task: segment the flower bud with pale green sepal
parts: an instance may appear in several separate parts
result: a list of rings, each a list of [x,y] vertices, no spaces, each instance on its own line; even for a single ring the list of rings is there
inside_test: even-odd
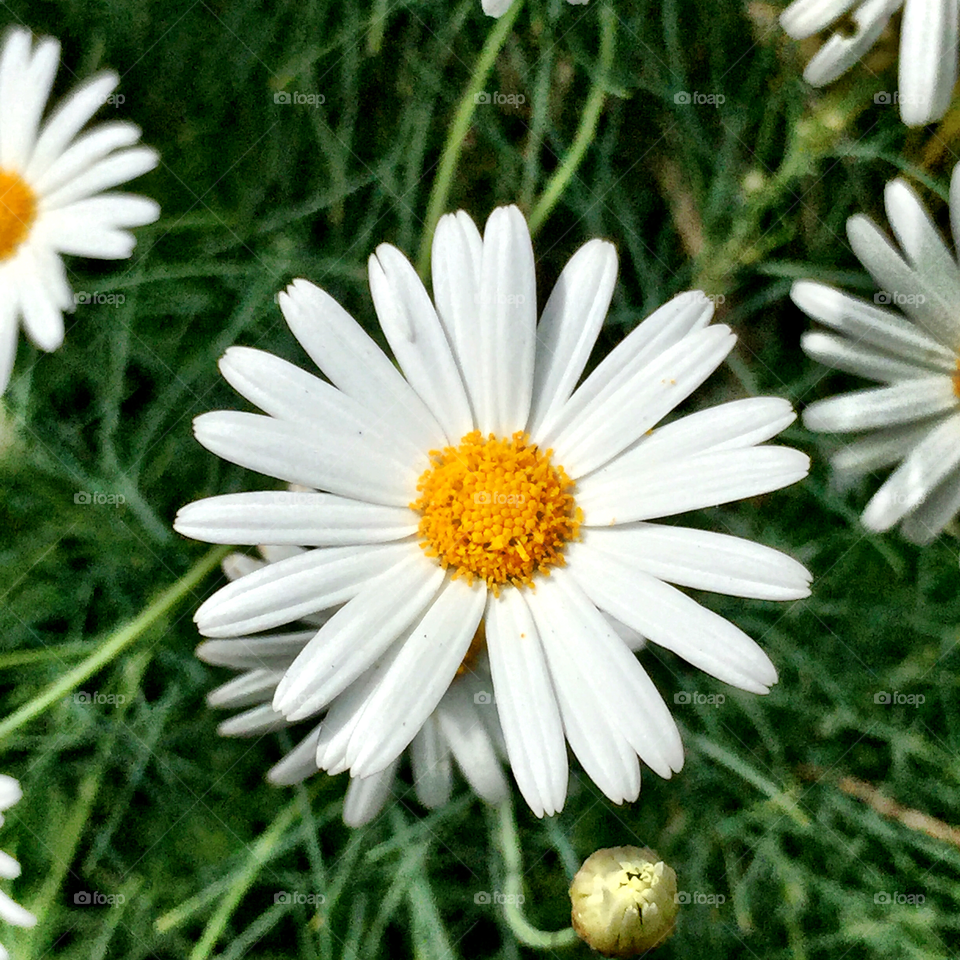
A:
[[[651,849],[632,846],[599,849],[585,861],[574,878],[569,891],[572,903],[572,925],[578,936],[596,951],[607,957],[634,957],[662,944],[672,935],[678,910],[676,873]]]

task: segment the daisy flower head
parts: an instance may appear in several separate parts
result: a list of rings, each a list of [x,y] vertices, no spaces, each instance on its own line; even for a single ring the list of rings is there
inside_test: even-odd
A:
[[[960,269],[914,190],[900,178],[888,183],[883,197],[896,244],[869,218],[858,214],[847,220],[847,233],[854,252],[881,289],[870,302],[809,279],[794,283],[791,298],[809,316],[834,332],[806,332],[800,343],[810,357],[835,369],[873,380],[881,385],[812,403],[803,413],[804,426],[812,430],[857,436],[832,457],[832,466],[841,479],[852,480],[893,465],[898,465],[867,505],[861,520],[867,528],[880,532],[899,524],[902,535],[918,544],[932,541],[960,509]],[[960,236],[960,165],[954,168],[950,192],[950,218],[955,242]]]
[[[153,200],[107,190],[155,168],[159,155],[149,147],[136,146],[141,130],[130,122],[108,122],[80,133],[120,80],[108,70],[80,85],[41,123],[59,62],[60,44],[49,36],[34,44],[29,30],[14,27],[7,32],[0,53],[0,395],[4,392],[13,366],[20,321],[31,341],[41,350],[53,351],[61,345],[64,334],[63,313],[73,311],[74,299],[61,257],[62,253],[101,259],[129,258],[136,241],[127,228],[153,223],[159,215],[159,207]]]
[[[18,904],[0,889],[0,919],[14,926],[31,929],[37,922],[36,916]],[[7,775],[0,775],[0,827],[4,821],[2,812],[15,805],[23,796],[18,780]],[[12,857],[0,850],[0,878],[8,880],[17,878],[21,871],[19,863]],[[0,960],[8,960],[10,953],[0,943]]]
[[[365,779],[391,764],[437,707],[467,656],[481,622],[506,753],[522,794],[539,816],[562,809],[568,777],[566,742],[604,793],[617,804],[639,796],[641,759],[664,778],[681,768],[684,752],[673,717],[637,658],[604,614],[728,683],[762,694],[777,680],[773,664],[752,639],[669,584],[769,599],[792,599],[808,595],[809,573],[786,555],[741,539],[648,521],[779,489],[805,476],[809,459],[797,450],[763,444],[795,418],[787,401],[763,398],[728,403],[652,429],[714,371],[736,342],[727,326],[709,326],[713,305],[701,294],[681,294],[644,321],[578,386],[615,289],[617,259],[613,244],[596,239],[580,248],[565,267],[538,320],[534,255],[526,222],[516,206],[494,210],[482,235],[465,212],[443,216],[433,237],[432,300],[404,254],[383,243],[369,260],[371,298],[399,370],[336,301],[306,280],[296,280],[278,299],[288,325],[327,381],[256,349],[230,348],[219,365],[227,381],[266,414],[221,411],[198,416],[194,432],[205,448],[234,463],[318,492],[233,494],[200,501],[181,509],[175,527],[183,534],[214,543],[299,545],[310,549],[227,585],[202,604],[195,617],[201,634],[215,639],[261,631],[338,606],[288,668],[274,693],[273,708],[293,721],[327,706],[375,663],[382,664],[342,734],[342,767]]]
[[[416,797],[428,810],[444,805],[451,795],[454,761],[477,795],[494,805],[506,798],[509,789],[502,770],[504,743],[491,693],[492,687],[484,650],[476,638],[449,688],[408,746]],[[203,641],[196,654],[207,663],[242,671],[239,676],[214,690],[206,697],[211,708],[247,708],[218,726],[223,736],[258,736],[294,725],[271,706],[276,689],[286,671],[333,612],[328,610],[316,616],[304,616],[301,630]],[[343,770],[343,735],[371,683],[376,683],[384,664],[377,662],[332,702],[321,724],[319,712],[313,719],[319,723],[305,739],[268,772],[268,780],[278,785],[293,785],[325,768],[335,774]],[[348,826],[358,827],[374,819],[396,788],[400,754],[385,769],[366,778],[352,777],[344,802],[343,819]],[[300,547],[260,547],[263,561],[241,554],[231,554],[222,566],[228,579],[235,580],[275,562],[304,553]]]
[[[921,126],[941,118],[949,106],[958,71],[958,0],[794,0],[781,15],[781,24],[788,35],[799,41],[832,27],[834,31],[806,67],[803,78],[816,87],[826,86],[850,69],[875,43],[896,11],[903,6],[899,58],[899,76],[897,97],[903,122],[910,126]]]

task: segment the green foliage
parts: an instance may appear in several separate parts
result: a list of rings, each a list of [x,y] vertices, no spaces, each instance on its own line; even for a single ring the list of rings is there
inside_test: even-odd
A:
[[[121,73],[124,104],[101,110],[137,122],[162,165],[131,188],[161,201],[162,221],[142,231],[129,263],[69,262],[74,290],[124,295],[123,303],[82,305],[69,321],[65,347],[49,357],[21,343],[14,381],[0,409],[0,664],[4,669],[3,717],[29,704],[176,583],[205,551],[170,532],[177,507],[204,496],[270,484],[205,453],[190,435],[193,415],[240,404],[217,375],[216,360],[234,342],[255,346],[308,365],[275,306],[275,294],[295,276],[316,281],[377,336],[364,263],[379,242],[390,241],[415,258],[446,137],[493,25],[475,0],[204,0],[8,0],[4,18],[61,38],[65,51],[57,92],[106,65]],[[669,783],[647,773],[638,803],[613,807],[575,766],[564,813],[540,822],[516,799],[527,919],[546,931],[568,924],[567,883],[581,860],[601,845],[651,845],[676,869],[681,890],[715,899],[686,906],[663,958],[946,958],[954,955],[960,909],[960,850],[841,790],[841,777],[858,777],[901,805],[950,823],[960,806],[957,547],[948,536],[923,551],[864,531],[855,520],[876,481],[842,494],[831,486],[820,443],[795,425],[784,438],[814,455],[812,477],[795,488],[689,519],[786,550],[816,573],[813,597],[787,605],[698,596],[758,639],[780,669],[781,681],[767,699],[734,692],[659,649],[640,654],[683,729],[688,765]],[[465,208],[481,223],[497,203],[518,202],[530,214],[559,170],[567,178],[535,241],[541,297],[575,249],[593,235],[612,239],[620,252],[620,281],[594,364],[651,310],[690,285],[703,285],[742,339],[730,362],[697,397],[697,406],[752,393],[781,395],[800,405],[854,383],[811,364],[797,346],[806,321],[785,297],[793,278],[810,276],[871,290],[845,239],[844,219],[858,210],[881,218],[881,185],[900,171],[913,176],[945,224],[942,199],[957,145],[948,128],[928,139],[902,128],[895,110],[874,108],[871,94],[894,75],[857,70],[826,94],[803,85],[797,48],[775,29],[776,9],[710,0],[612,1],[616,51],[607,71],[600,60],[603,1],[527,0],[482,89],[525,97],[517,106],[480,105],[473,114],[444,208]],[[269,788],[262,775],[293,741],[286,736],[224,741],[202,697],[224,675],[195,661],[192,611],[219,582],[211,575],[81,686],[109,702],[66,695],[5,737],[3,770],[22,778],[26,800],[8,815],[0,843],[24,864],[15,896],[42,917],[36,931],[2,930],[17,960],[124,958],[517,958],[538,953],[518,944],[499,907],[474,902],[477,892],[506,889],[496,822],[463,786],[447,808],[425,815],[409,790],[368,827],[352,832],[339,822],[345,777],[318,776],[297,790]],[[602,92],[604,108],[579,165],[567,164],[589,99]],[[722,104],[677,104],[676,93],[722,94]],[[321,107],[274,102],[287,91],[325,98]],[[725,696],[724,703],[674,704],[682,691]],[[924,696],[922,705],[874,702],[882,691]],[[80,492],[124,497],[120,506],[75,503]],[[283,891],[324,896],[321,905],[277,901]],[[91,891],[114,899],[110,905],[82,905]]]

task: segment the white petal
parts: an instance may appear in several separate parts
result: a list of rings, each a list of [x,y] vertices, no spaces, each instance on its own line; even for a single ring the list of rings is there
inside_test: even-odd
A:
[[[603,526],[664,517],[755,496],[785,487],[806,476],[809,470],[809,457],[797,450],[776,446],[768,446],[710,452],[684,459],[650,463],[629,473],[619,470],[616,463],[580,481],[577,502],[584,512],[584,522],[591,526]]]
[[[232,637],[228,639],[203,641],[195,650],[195,655],[204,662],[212,665],[229,667],[236,670],[269,669],[286,669],[305,645],[315,635],[316,629],[274,635],[250,637]]]
[[[465,211],[440,217],[432,243],[432,285],[436,310],[453,350],[463,382],[474,412],[482,390],[482,372],[480,364],[480,274],[482,263],[483,241],[475,223]]]
[[[447,581],[408,639],[375,693],[366,705],[352,735],[345,759],[353,775],[366,776],[382,768],[406,748],[449,688],[477,630],[486,601],[486,585],[468,586],[463,579],[452,580]]]
[[[521,794],[538,817],[553,815],[561,810],[566,796],[568,777],[568,763],[562,723],[539,635],[531,613],[519,590],[511,588],[501,590],[499,597],[489,596],[485,621],[487,643],[496,705],[504,735],[509,760]]]
[[[832,368],[883,383],[889,383],[916,378],[918,374],[917,366],[913,363],[898,359],[852,342],[840,336],[815,331],[804,333],[801,338],[801,347],[809,357]]]
[[[575,755],[588,775],[610,800],[617,804],[635,800],[639,794],[641,777],[637,754],[625,737],[618,723],[612,723],[596,700],[591,690],[585,688],[583,682],[583,665],[572,660],[563,644],[545,644],[545,652],[563,723],[565,734]]]
[[[754,641],[733,624],[697,603],[677,589],[644,572],[628,568],[584,545],[574,544],[571,550],[570,571],[593,602],[645,636],[718,679],[754,693],[767,693],[769,686],[777,681],[777,672],[769,658]]]
[[[899,86],[901,117],[907,126],[921,126],[941,118],[948,109],[957,78],[958,0],[907,0],[902,17],[899,62]]]
[[[803,75],[806,82],[818,87],[831,83],[857,62],[876,41],[885,28],[894,11],[902,4],[903,0],[865,0],[850,16],[857,28],[852,35],[840,31],[833,33],[807,66]]]
[[[58,189],[77,175],[118,149],[136,144],[140,138],[141,130],[133,123],[118,121],[100,125],[79,137],[58,157],[54,163],[32,186],[38,195],[47,195]]]
[[[42,197],[41,204],[44,211],[62,208],[94,196],[137,177],[155,168],[159,161],[159,154],[152,148],[140,146],[117,151],[78,174],[59,188]]]
[[[823,284],[807,281],[796,281],[790,295],[798,307],[810,316],[848,336],[853,340],[917,365],[917,377],[935,369],[951,373],[956,362],[953,353],[930,336],[895,312],[883,309]]]
[[[201,635],[212,637],[230,637],[271,628],[344,602],[357,595],[367,581],[387,570],[407,555],[421,553],[416,546],[410,543],[381,546],[361,546],[314,549],[300,556],[266,566],[222,588],[201,605],[194,617]]]
[[[951,178],[949,200],[949,207],[951,230],[954,241],[955,249],[960,242],[960,164],[954,166]]]
[[[947,475],[913,512],[902,521],[900,529],[903,536],[912,542],[923,545],[932,542],[960,510],[960,470],[955,468],[953,472]]]
[[[849,478],[853,478],[871,473],[879,469],[900,461],[927,435],[936,421],[925,420],[918,424],[907,426],[900,426],[871,432],[868,436],[846,443],[843,448],[831,456],[831,468]]]
[[[12,293],[11,285],[3,283],[0,292],[0,397],[6,391],[15,361],[18,338],[19,326],[16,314],[19,304]]]
[[[466,779],[476,794],[491,804],[501,803],[509,794],[509,787],[478,712],[485,707],[473,704],[471,689],[461,682],[455,682],[438,706],[436,714],[442,731]]]
[[[22,799],[23,794],[19,781],[14,777],[4,774],[0,774],[0,811],[4,811],[14,806]]]
[[[578,580],[565,568],[555,568],[549,577],[538,579],[537,590],[526,597],[549,658],[551,647],[563,648],[572,662],[580,664],[583,671],[582,695],[593,699],[594,709],[603,710],[611,726],[616,725],[642,760],[662,777],[668,778],[683,766],[683,749],[678,730],[667,706],[635,656],[608,625],[593,602],[583,593]]]
[[[381,244],[368,262],[371,293],[382,329],[405,377],[444,429],[450,443],[455,444],[474,428],[473,417],[462,380],[447,337],[426,291],[410,263],[399,250],[388,244]]]
[[[602,401],[632,379],[640,369],[692,332],[702,329],[709,323],[713,312],[713,305],[696,290],[678,295],[638,325],[599,365],[565,403],[545,420],[533,439],[545,447],[550,447],[554,438],[581,418],[585,410]]]
[[[533,382],[536,336],[536,284],[533,248],[525,219],[517,207],[496,208],[488,219],[484,232],[480,287],[479,311],[481,391],[475,411],[478,429],[485,435],[491,432],[502,437],[524,428],[529,416]]]
[[[683,586],[735,596],[766,600],[794,600],[810,595],[811,574],[800,564],[784,553],[743,538],[689,528],[639,523],[609,528],[591,528],[585,531],[582,540],[583,547],[600,553],[627,568],[642,570],[659,579]]]
[[[420,450],[438,449],[444,445],[444,432],[430,411],[383,352],[347,312],[326,293],[302,278],[293,282],[278,298],[280,308],[291,330],[310,357],[335,386],[376,415],[387,421],[398,435],[404,437]]]
[[[352,777],[344,800],[343,817],[344,824],[353,828],[357,828],[369,822],[379,814],[391,793],[399,760],[399,757],[383,770],[366,778]]]
[[[21,868],[19,863],[13,857],[0,850],[0,878],[9,879],[17,879],[21,874]]]
[[[393,433],[388,423],[336,388],[298,367],[267,352],[244,347],[230,347],[220,360],[219,367],[224,377],[239,393],[266,413],[279,419],[310,425],[324,433],[333,422],[348,433],[366,436],[386,455],[401,463],[409,463],[418,475],[429,465],[428,455],[406,439]]]
[[[532,407],[528,431],[535,435],[543,423],[555,415],[571,395],[581,375],[601,329],[609,307],[617,277],[617,250],[610,242],[594,239],[583,245],[565,266],[545,306],[537,330],[537,344]]]
[[[795,0],[780,14],[780,23],[785,32],[794,39],[804,39],[824,30],[857,4],[861,0]]]
[[[727,402],[680,418],[652,431],[621,457],[609,465],[609,469],[632,472],[654,461],[673,461],[704,453],[742,449],[762,443],[778,434],[797,418],[788,401],[779,398],[759,397]]]
[[[256,545],[262,543],[312,546],[337,546],[389,542],[416,534],[418,525],[417,515],[405,507],[394,507],[365,503],[328,494],[309,492],[278,491],[274,492],[250,492],[217,496],[198,501],[181,508],[174,523],[175,530],[185,536],[211,543]]]
[[[209,692],[206,699],[209,707],[216,708],[241,708],[271,700],[274,691],[285,671],[286,665],[280,669],[256,669],[248,671]]]
[[[847,220],[847,234],[854,252],[883,291],[896,302],[918,327],[948,349],[955,345],[960,333],[960,319],[957,315],[957,304],[944,300],[942,293],[925,275],[909,266],[883,232],[867,217],[857,214]]]
[[[960,271],[917,194],[904,180],[897,178],[886,185],[884,195],[888,218],[898,241],[910,264],[939,295],[946,302],[960,305]],[[957,6],[956,0],[952,0],[953,6]],[[960,334],[960,323],[957,328]]]
[[[850,392],[811,404],[803,411],[803,422],[808,429],[820,432],[852,432],[913,422],[955,408],[958,402],[949,377],[940,375],[902,381],[893,385]]]
[[[49,352],[58,349],[63,342],[64,324],[61,311],[53,299],[54,289],[46,283],[47,277],[31,246],[26,246],[21,249],[18,259],[18,267],[22,271],[17,278],[17,296],[22,312],[24,329],[31,342],[40,349]]]
[[[282,715],[274,710],[269,703],[260,703],[259,705],[224,721],[218,725],[217,730],[218,734],[225,737],[257,737],[284,729],[292,725]]]
[[[502,16],[512,5],[515,0],[480,0],[484,13],[491,17],[498,18]]]
[[[558,435],[551,444],[557,462],[561,463],[571,478],[576,479],[598,468],[628,448],[699,387],[715,370],[735,345],[736,338],[726,326],[718,325],[691,334],[639,370],[617,389],[599,397],[584,410],[578,419]]]
[[[861,520],[868,529],[879,531],[887,530],[921,504],[944,478],[960,464],[960,412],[932,429],[926,438],[919,442],[868,503]]]
[[[198,441],[207,449],[226,460],[268,476],[346,497],[397,507],[407,506],[415,498],[418,474],[412,465],[394,457],[398,451],[381,442],[381,436],[366,423],[352,418],[344,407],[339,418],[330,421],[322,432],[314,426],[235,411],[218,411],[200,415],[194,421],[194,431]]]
[[[1,94],[4,107],[4,129],[0,137],[0,161],[6,169],[23,170],[35,145],[39,123],[46,104],[59,63],[60,45],[54,38],[46,37],[40,40],[29,59],[29,63],[19,76],[14,77],[14,84],[19,87],[15,96],[8,97],[9,87]],[[6,66],[16,66],[12,56]],[[8,45],[13,46],[14,37],[10,35]],[[31,46],[27,32],[27,52]]]
[[[441,734],[436,712],[428,718],[410,745],[411,770],[417,797],[421,804],[430,809],[442,806],[448,802],[452,788],[452,776],[450,752]]]
[[[303,719],[326,705],[373,664],[398,637],[419,621],[422,614],[441,588],[444,577],[443,570],[423,556],[418,548],[407,550],[407,555],[390,569],[365,584],[359,593],[328,621],[292,664],[276,692],[273,705],[291,720]],[[369,775],[377,770],[355,771],[356,775]]]
[[[96,75],[80,84],[58,107],[44,124],[25,170],[25,178],[32,183],[37,182],[65,150],[73,138],[105,102],[107,97],[119,82],[119,77],[111,70]]]
[[[271,783],[281,786],[289,786],[299,783],[319,771],[316,761],[317,743],[320,736],[321,728],[319,724],[312,732],[267,773],[267,780]]]
[[[4,892],[0,890],[0,918],[14,926],[25,928],[33,928],[37,922],[36,916],[15,902]]]

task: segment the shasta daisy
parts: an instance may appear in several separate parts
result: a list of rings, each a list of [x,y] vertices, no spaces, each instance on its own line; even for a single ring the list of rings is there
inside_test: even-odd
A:
[[[496,703],[508,757],[521,792],[538,816],[561,810],[568,785],[566,742],[605,795],[619,803],[639,795],[641,759],[664,778],[683,765],[682,742],[669,710],[640,663],[603,613],[728,683],[763,694],[778,676],[758,644],[670,584],[783,601],[808,595],[809,573],[786,555],[743,539],[648,521],[779,489],[805,476],[809,459],[789,447],[761,446],[795,418],[787,401],[763,397],[724,404],[653,429],[716,369],[737,339],[724,325],[708,326],[714,308],[702,294],[681,294],[641,324],[577,387],[611,300],[618,268],[614,247],[600,239],[586,243],[565,267],[537,322],[534,256],[527,225],[518,208],[494,210],[482,235],[465,212],[442,217],[433,239],[432,301],[403,253],[388,244],[378,247],[368,266],[374,306],[399,370],[330,295],[299,279],[279,299],[287,324],[328,381],[262,351],[232,347],[220,362],[225,379],[267,415],[222,411],[197,417],[195,434],[207,449],[237,464],[320,492],[233,493],[190,504],[177,517],[179,532],[208,542],[292,544],[312,548],[227,585],[203,604],[195,616],[203,636],[227,637],[262,631],[337,607],[292,663],[276,687],[272,706],[289,720],[302,719],[330,704],[377,662],[380,676],[359,692],[341,736],[342,766],[363,779],[386,769],[413,739],[449,689],[483,620]]]

